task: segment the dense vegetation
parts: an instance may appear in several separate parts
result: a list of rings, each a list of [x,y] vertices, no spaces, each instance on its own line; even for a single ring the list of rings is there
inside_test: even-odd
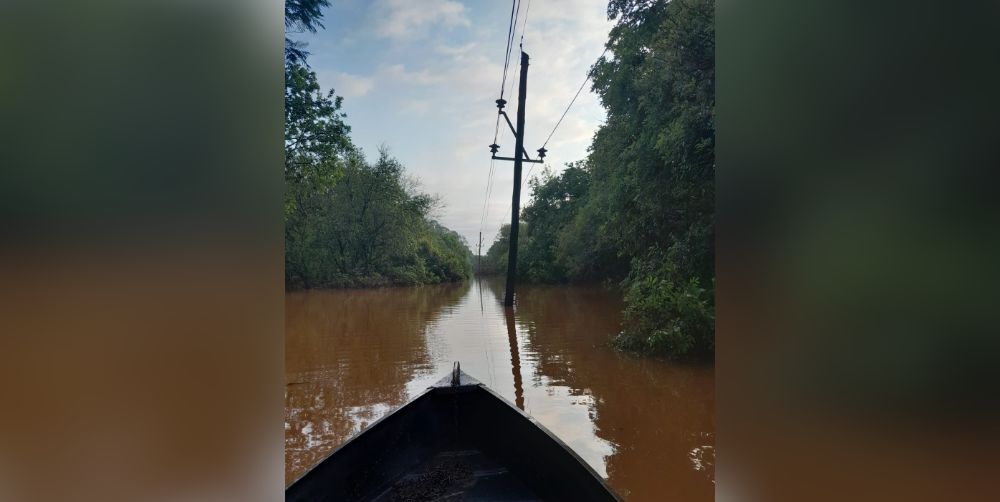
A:
[[[587,160],[570,164],[557,176],[547,170],[531,181],[532,201],[523,209],[517,272],[522,279],[543,282],[594,280],[612,281],[623,286],[626,305],[623,328],[615,343],[619,348],[677,356],[705,355],[714,352],[714,7],[711,0],[611,0],[608,15],[617,22],[609,36],[608,46],[613,58],[602,57],[591,70],[594,88],[607,112],[606,122],[595,134]],[[486,271],[505,271],[508,243],[506,226],[483,260]]]
[[[471,254],[462,237],[429,219],[437,200],[418,190],[416,182],[406,176],[404,166],[382,149],[376,162],[371,162],[352,144],[342,108],[342,99],[330,91],[324,94],[306,62],[307,54],[301,45],[286,39],[285,78],[285,287],[331,287],[429,283],[461,280],[470,276],[472,271]],[[287,27],[314,31],[320,24],[320,8],[326,5],[326,0],[302,0],[285,3]]]

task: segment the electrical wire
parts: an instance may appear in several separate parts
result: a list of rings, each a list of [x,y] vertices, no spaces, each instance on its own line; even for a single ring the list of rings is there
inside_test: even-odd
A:
[[[516,33],[518,22],[520,15],[520,9],[521,3],[517,2],[516,12],[513,21],[513,30],[509,36],[507,60],[506,65],[510,65],[511,59],[513,48],[513,41],[516,36]],[[512,93],[513,84],[517,79],[512,76],[511,77],[511,85],[507,93],[508,95]],[[520,64],[520,57],[518,57],[518,62],[515,68],[519,68]],[[506,81],[507,72],[505,68],[504,84]],[[501,88],[501,100],[504,92]],[[517,75],[517,69],[515,69],[514,75]]]
[[[524,19],[522,25],[522,30],[520,40],[520,44],[523,51],[524,35],[526,28],[528,17],[530,10],[531,0],[529,0],[526,8],[525,13]]]
[[[500,92],[500,99],[503,99],[505,84],[506,84],[507,72],[509,65],[511,47],[515,26],[515,8],[518,4],[517,0],[512,0],[512,6],[505,51],[505,59],[504,68]]]
[[[513,88],[516,78],[511,78],[509,87],[505,87],[509,73],[509,68],[513,47],[513,41],[517,33],[517,27],[520,16],[521,3],[516,0],[512,4],[512,14],[508,29],[508,36],[504,70],[501,86],[501,97],[513,94]],[[487,198],[484,202],[484,209],[481,227],[485,226],[488,219],[488,204],[492,191],[492,182],[495,172],[494,164],[491,160],[491,168],[487,191]],[[521,20],[521,31],[519,47],[522,53],[527,22],[530,11],[531,0],[528,0],[523,20]],[[495,129],[494,144],[497,141],[500,121],[500,114],[498,113]],[[517,58],[514,75],[517,75],[520,69],[521,57]],[[502,216],[511,211],[510,203],[502,214]],[[524,181],[528,178],[523,178],[520,183],[523,190]],[[534,166],[531,166],[528,172],[529,176]]]
[[[510,58],[513,41],[516,33],[517,17],[519,16],[520,4],[519,0],[512,0],[512,5],[505,50],[505,60],[501,83],[500,94],[500,99],[503,99],[509,67]],[[492,193],[493,181],[495,170],[495,160],[491,158],[491,162],[489,171],[481,221],[480,230],[481,232],[488,219],[489,200]],[[493,144],[496,144],[498,138],[500,119],[499,109],[495,125]],[[522,38],[524,29],[522,26]]]
[[[480,230],[481,232],[486,223],[488,215],[488,204],[492,190],[492,184],[494,169],[494,160],[491,159],[486,190],[482,212],[480,226]]]
[[[587,76],[572,99],[560,118],[555,125],[542,146],[544,148],[552,137],[555,132],[578,97],[586,84],[591,78],[591,74],[589,70]],[[597,59],[594,64],[602,58],[608,50],[607,46]]]

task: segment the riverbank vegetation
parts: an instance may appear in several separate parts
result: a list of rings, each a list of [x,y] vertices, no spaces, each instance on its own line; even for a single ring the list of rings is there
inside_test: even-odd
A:
[[[370,161],[351,141],[340,98],[331,91],[324,93],[306,61],[307,54],[302,46],[286,39],[285,76],[285,164],[284,169],[285,275],[286,289],[432,283],[463,280],[472,274],[472,255],[462,237],[431,219],[438,200],[420,191],[418,183],[406,174],[404,166],[383,147],[375,161]],[[323,0],[286,2],[286,22],[297,28],[313,31],[319,26],[320,8],[327,4]]]
[[[539,282],[608,281],[624,289],[625,308],[623,327],[613,344],[622,349],[680,357],[709,355],[714,352],[714,40],[714,4],[709,0],[646,1],[634,0],[611,0],[608,14],[618,22],[609,34],[609,54],[592,67],[593,86],[607,112],[606,122],[595,134],[588,157],[555,174],[547,170],[529,182],[533,199],[523,208],[518,251],[518,276],[524,280]],[[506,268],[509,226],[504,227],[484,258],[483,270],[502,273]]]

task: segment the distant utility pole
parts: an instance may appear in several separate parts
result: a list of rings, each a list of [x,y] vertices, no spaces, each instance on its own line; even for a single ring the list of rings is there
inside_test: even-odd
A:
[[[493,159],[514,161],[514,179],[511,209],[512,210],[509,240],[508,262],[504,306],[513,306],[516,270],[519,222],[519,209],[522,169],[522,162],[542,163],[546,152],[544,147],[538,150],[539,160],[531,160],[523,146],[524,135],[525,109],[527,76],[529,56],[522,51],[521,55],[519,84],[518,105],[516,120],[517,124],[516,129],[503,109],[506,102],[503,98],[496,100],[500,115],[504,117],[515,137],[515,152],[514,157],[500,157],[496,155],[500,146],[495,143],[490,146]]]
[[[482,253],[481,255],[482,241],[482,233],[480,230],[479,235],[479,239],[477,257],[477,275],[481,274],[481,261]]]

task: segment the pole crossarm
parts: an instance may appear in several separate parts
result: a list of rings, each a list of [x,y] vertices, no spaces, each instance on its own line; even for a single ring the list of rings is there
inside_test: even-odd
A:
[[[511,122],[507,114],[501,109],[498,113],[503,116],[511,131],[516,138],[518,134],[514,126]],[[522,147],[522,153],[525,160],[532,163],[543,163],[543,160],[532,160],[523,146]],[[540,159],[544,158],[546,150],[544,148],[539,149]],[[512,158],[498,157],[494,155],[492,158],[502,160],[515,160]]]
[[[525,157],[521,159],[523,162],[536,163],[542,163],[545,161],[538,159],[540,160],[534,160],[527,157],[525,152]],[[498,160],[513,161],[518,160],[514,158],[498,156],[493,156],[492,159]]]
[[[499,114],[503,116],[510,129],[512,133],[516,138],[517,134],[517,133],[513,125],[508,116],[505,112],[501,110]]]

